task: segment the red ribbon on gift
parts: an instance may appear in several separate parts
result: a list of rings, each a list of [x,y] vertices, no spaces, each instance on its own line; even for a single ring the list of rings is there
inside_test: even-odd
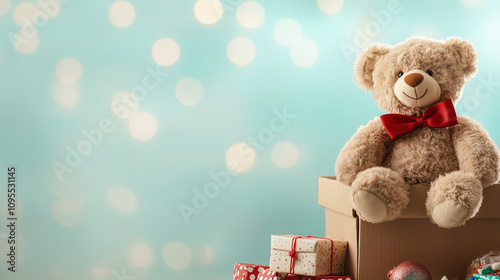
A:
[[[333,265],[334,245],[333,240],[329,238],[320,237],[312,236],[297,236],[292,238],[291,251],[290,249],[289,256],[291,257],[290,264],[290,273],[293,274],[294,272],[296,253],[295,248],[296,250],[296,245],[297,239],[304,238],[313,238],[330,240],[331,244],[331,254],[330,273],[328,274],[331,274]]]

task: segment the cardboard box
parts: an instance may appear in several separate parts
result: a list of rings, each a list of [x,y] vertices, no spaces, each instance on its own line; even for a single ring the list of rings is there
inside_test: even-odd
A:
[[[423,185],[415,185],[410,188],[410,203],[401,218],[388,222],[373,224],[360,220],[351,206],[350,197],[350,188],[331,177],[319,177],[318,188],[318,204],[326,208],[326,237],[348,241],[347,266],[347,274],[358,280],[372,280],[385,279],[388,271],[402,262],[410,260],[420,262],[428,268],[434,280],[445,276],[449,279],[465,279],[467,268],[471,261],[477,257],[493,250],[500,250],[500,185],[496,184],[485,189],[483,202],[480,210],[474,218],[468,221],[465,226],[452,229],[443,229],[432,223],[426,214],[425,202],[429,186]]]

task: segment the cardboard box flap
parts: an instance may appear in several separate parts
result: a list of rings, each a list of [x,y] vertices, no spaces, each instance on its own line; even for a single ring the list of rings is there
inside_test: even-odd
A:
[[[318,242],[328,242],[328,240],[323,239],[309,238],[300,238],[296,239],[296,243],[295,250],[298,253],[315,253]],[[292,247],[292,238],[299,235],[295,235],[289,234],[291,235],[271,235],[271,248],[277,250],[290,251]]]
[[[318,203],[319,205],[337,212],[343,214],[347,216],[356,217],[355,211],[351,207],[350,195],[350,191],[349,187],[335,180],[335,177],[318,177]]]
[[[326,208],[351,217],[356,217],[356,212],[351,208],[350,193],[350,187],[336,180],[335,177],[319,177],[318,182],[318,204]],[[427,193],[429,189],[429,185],[412,185],[410,189],[410,202],[406,209],[401,216],[401,218],[423,218],[428,217],[425,205],[427,197]],[[475,218],[500,218],[500,203],[498,203],[500,196],[500,184],[496,184],[484,189],[483,196],[483,203]]]

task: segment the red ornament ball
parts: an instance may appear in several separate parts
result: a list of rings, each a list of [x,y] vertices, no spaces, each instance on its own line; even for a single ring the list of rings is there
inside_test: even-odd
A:
[[[407,261],[400,264],[390,271],[389,270],[388,276],[390,280],[432,280],[431,275],[427,268],[420,263],[413,261]]]

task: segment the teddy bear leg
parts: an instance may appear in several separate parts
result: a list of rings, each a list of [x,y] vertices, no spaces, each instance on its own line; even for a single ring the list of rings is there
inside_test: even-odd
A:
[[[455,171],[437,178],[431,185],[426,204],[428,214],[432,221],[442,228],[451,228],[464,225],[467,220],[475,216],[482,202],[482,196],[483,188],[480,181],[471,174],[461,171]]]
[[[357,175],[351,186],[351,199],[354,208],[362,219],[374,223],[392,220],[398,218],[409,203],[409,186],[400,174],[391,169],[383,167],[374,167],[361,172]]]

